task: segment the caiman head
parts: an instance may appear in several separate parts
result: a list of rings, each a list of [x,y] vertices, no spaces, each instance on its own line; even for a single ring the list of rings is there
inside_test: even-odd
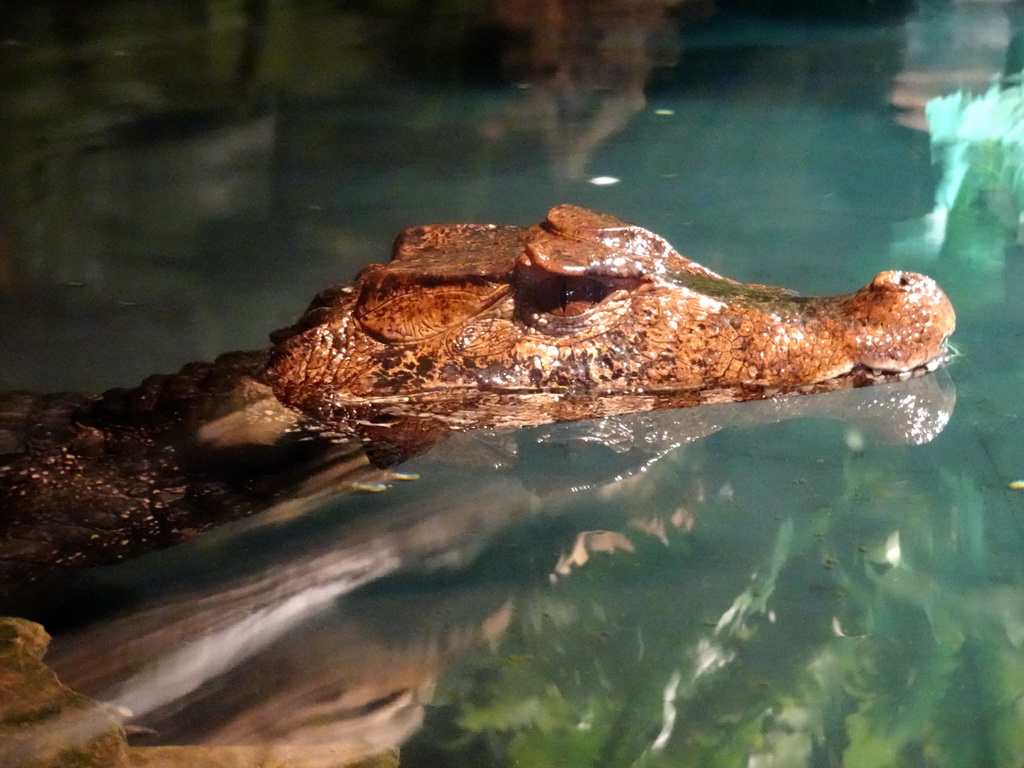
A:
[[[670,406],[749,399],[851,386],[904,377],[936,366],[946,357],[946,340],[955,328],[955,315],[948,298],[930,278],[907,272],[883,272],[858,292],[843,296],[808,298],[783,289],[731,281],[680,255],[662,237],[614,217],[563,204],[551,210],[542,224],[530,227],[461,224],[412,227],[398,236],[390,264],[366,266],[351,286],[330,288],[318,295],[298,323],[271,336],[276,345],[264,378],[282,402],[330,422],[371,404],[448,400],[488,393],[543,396],[551,403],[578,398],[657,396]]]

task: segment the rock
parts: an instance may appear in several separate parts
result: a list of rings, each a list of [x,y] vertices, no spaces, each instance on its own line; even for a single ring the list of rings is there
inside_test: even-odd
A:
[[[256,768],[364,768],[397,768],[399,764],[397,752],[387,752],[373,757],[354,760],[350,749],[329,745],[301,746],[283,746],[265,745],[261,746],[175,747],[159,747],[130,749],[131,768]]]
[[[128,747],[123,727],[115,711],[63,685],[43,661],[50,638],[41,625],[22,619],[0,617],[0,767],[5,768],[257,768],[398,768],[398,751],[389,751],[367,759],[351,748],[340,745],[265,745],[218,747],[181,746],[177,747]]]
[[[128,765],[125,734],[113,711],[63,685],[42,660],[51,638],[40,625],[18,618],[0,618],[0,742],[4,768],[41,768],[74,766],[84,768],[121,768]]]

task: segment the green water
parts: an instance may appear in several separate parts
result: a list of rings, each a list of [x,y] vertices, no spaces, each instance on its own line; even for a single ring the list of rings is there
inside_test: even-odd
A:
[[[339,500],[306,521],[198,540],[97,579],[96,614],[80,633],[57,634],[53,663],[67,676],[153,637],[144,653],[166,676],[117,669],[88,692],[129,701],[159,743],[249,743],[278,738],[358,744],[366,753],[400,745],[405,766],[1019,766],[1024,764],[1024,522],[1024,444],[1021,440],[1024,251],[1005,227],[1007,202],[951,216],[945,244],[923,237],[940,175],[921,121],[924,101],[968,85],[980,90],[1013,59],[1015,17],[1008,3],[923,3],[894,12],[819,19],[692,4],[578,21],[578,36],[493,13],[483,4],[143,3],[33,4],[0,12],[0,351],[0,388],[98,391],[231,349],[263,346],[268,331],[291,322],[320,287],[350,279],[362,263],[384,260],[401,227],[435,221],[535,222],[556,202],[583,204],[653,229],[690,257],[729,277],[818,293],[848,293],[889,267],[929,272],[957,307],[956,359],[948,370],[957,403],[934,438],[920,444],[880,440],[857,418],[837,420],[829,407],[781,424],[721,416],[724,429],[693,443],[679,424],[583,429],[565,436],[539,429],[412,461],[419,479]],[[215,632],[188,595],[265,575],[270,588]],[[172,662],[203,635],[227,660],[178,694],[168,681],[185,675]],[[193,624],[144,618],[149,607],[176,600]]]

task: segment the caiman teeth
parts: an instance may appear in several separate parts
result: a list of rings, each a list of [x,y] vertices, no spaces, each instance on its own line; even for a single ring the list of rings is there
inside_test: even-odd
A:
[[[935,357],[914,367],[897,370],[882,368],[877,368],[865,365],[864,369],[877,380],[890,380],[894,379],[902,381],[924,373],[931,373],[948,364],[959,355],[959,351],[946,341]]]
[[[926,373],[933,373],[950,362],[955,355],[947,352],[929,361],[915,367],[897,371],[865,366],[864,370],[876,381],[889,381],[893,380],[904,381]]]

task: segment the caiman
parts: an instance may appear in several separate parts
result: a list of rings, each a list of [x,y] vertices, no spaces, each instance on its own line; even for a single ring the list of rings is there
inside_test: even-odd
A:
[[[310,477],[329,490],[375,478],[373,472],[424,450],[452,430],[536,424],[655,409],[815,393],[905,378],[939,367],[956,320],[950,302],[933,280],[915,273],[888,271],[850,295],[808,298],[784,289],[731,281],[682,256],[658,235],[610,216],[563,204],[531,227],[463,224],[415,226],[398,235],[390,263],[368,265],[350,285],[323,290],[294,325],[271,335],[271,350],[233,353],[97,397],[13,394],[0,401],[0,575],[35,574],[46,568],[105,563],[181,541],[202,530],[285,499],[311,493]]]

